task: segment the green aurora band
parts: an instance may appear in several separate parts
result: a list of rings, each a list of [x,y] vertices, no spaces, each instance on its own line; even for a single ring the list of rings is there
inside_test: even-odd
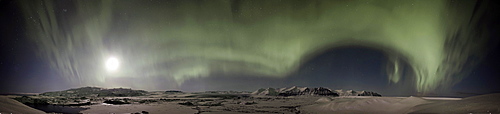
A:
[[[285,77],[319,51],[332,48],[351,45],[364,46],[381,50],[387,54],[389,61],[387,68],[388,80],[395,83],[401,82],[403,75],[414,77],[416,90],[423,93],[447,88],[460,81],[481,58],[486,40],[477,19],[481,14],[481,7],[475,1],[405,0],[384,1],[380,0],[323,0],[286,1],[266,0],[253,0],[165,1],[151,1],[67,0],[54,0],[36,1],[26,0],[19,3],[25,17],[28,37],[37,44],[41,57],[50,61],[52,67],[77,86],[88,85],[95,85],[107,87],[124,86],[123,84],[106,83],[106,77],[164,77],[175,81],[178,85],[189,79],[209,76],[214,73],[241,73],[280,78]],[[103,63],[110,55],[119,58],[122,64],[117,72],[110,73],[105,71]],[[153,88],[144,83],[143,89]],[[402,70],[407,63],[409,71]]]

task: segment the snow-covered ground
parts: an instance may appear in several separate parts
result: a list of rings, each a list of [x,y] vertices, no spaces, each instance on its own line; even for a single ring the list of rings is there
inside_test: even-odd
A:
[[[86,113],[84,114],[91,113],[121,113],[119,114],[128,113],[142,113],[142,110],[143,111],[154,114],[193,114],[197,112],[197,110],[193,109],[173,103],[166,103],[158,104],[154,103],[156,104],[140,104],[120,105],[100,105],[84,106],[90,109],[79,112],[82,113]]]
[[[331,97],[323,96],[292,96],[288,97],[266,96],[259,96],[224,98],[206,98],[207,95],[197,94],[202,97],[190,97],[180,94],[176,94],[179,96],[173,97],[159,95],[153,96],[129,97],[128,99],[139,101],[142,100],[151,100],[156,102],[149,102],[145,103],[133,102],[131,104],[117,105],[111,105],[95,104],[88,106],[80,106],[89,109],[81,111],[81,113],[139,113],[143,112],[154,113],[202,113],[206,114],[213,113],[307,113],[392,113],[500,113],[500,94],[490,94],[464,98],[413,97],[388,97],[356,96]],[[5,113],[44,113],[40,111],[22,104],[3,95],[0,99],[0,112]],[[193,103],[189,105],[181,104],[188,102]],[[205,105],[207,104],[217,104],[215,105]],[[196,94],[189,94],[190,96]]]
[[[28,106],[25,105],[11,98],[15,97],[17,96],[0,96],[0,114],[4,114],[5,113],[9,114],[12,113],[17,114],[21,113],[26,114],[37,114],[44,113],[43,111],[37,110]]]
[[[454,114],[461,113],[487,113],[485,114],[494,113],[500,113],[500,93],[495,93],[497,94],[489,94],[470,97],[465,98],[461,100],[454,100],[438,102],[430,104],[422,105],[418,106],[414,108],[414,113],[456,113]]]
[[[417,97],[396,98],[394,97],[345,97],[341,98],[334,98],[330,100],[332,101],[322,100],[326,98],[319,99],[317,103],[312,105],[302,107],[300,110],[307,113],[408,113],[412,111],[411,109],[416,106],[422,104],[430,103],[430,101]]]
[[[397,98],[391,97],[367,97],[359,98],[361,97],[356,98],[352,97],[348,98],[347,96],[343,98],[335,98],[328,102],[319,102],[316,104],[311,105],[302,107],[303,112],[310,113],[388,113],[397,114],[406,113],[410,112],[412,108],[418,105],[423,104],[429,103],[429,101],[416,97]]]
[[[300,108],[301,111],[307,113],[500,113],[500,94],[486,94],[488,95],[483,95],[465,98],[448,98],[440,97],[442,98],[434,97],[348,97],[326,98],[322,98],[318,99],[317,103],[312,105],[306,106]]]

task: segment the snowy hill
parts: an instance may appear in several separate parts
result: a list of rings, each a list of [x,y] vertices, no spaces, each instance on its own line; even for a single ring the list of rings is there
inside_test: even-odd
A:
[[[286,88],[262,88],[253,92],[252,94],[257,95],[279,96],[297,96],[301,95],[320,96],[382,96],[379,94],[374,92],[366,91],[357,91],[349,90],[345,91],[341,90],[334,90],[334,91],[328,88],[320,87],[316,88],[300,87],[292,86],[294,87]]]
[[[146,94],[147,92],[143,90],[133,90],[129,88],[116,88],[108,89],[96,87],[82,87],[80,88],[76,88],[63,91],[47,92],[40,94],[42,96],[50,96],[55,97],[59,96],[70,97],[96,97],[101,96],[99,97],[107,96],[111,97],[118,96],[116,97],[135,96],[141,96]]]

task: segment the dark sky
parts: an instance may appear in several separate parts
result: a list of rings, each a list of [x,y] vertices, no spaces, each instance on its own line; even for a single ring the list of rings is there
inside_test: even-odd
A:
[[[451,2],[407,1],[403,2],[387,1],[383,3],[359,1],[342,2],[338,1],[314,1],[310,2],[290,1],[281,2],[275,1],[216,1],[212,2],[148,1],[109,2],[93,1],[77,3],[72,1],[40,2],[45,5],[38,6],[26,1],[1,0],[0,5],[0,93],[36,93],[85,86],[116,87],[128,87],[150,90],[160,90],[177,89],[186,91],[229,90],[253,91],[259,88],[299,86],[318,87],[327,87],[334,89],[368,90],[391,96],[421,95],[423,91],[427,96],[466,96],[489,93],[500,92],[500,85],[499,39],[498,12],[495,8],[498,4],[491,1],[487,4],[467,5],[459,7]],[[103,66],[110,56],[120,59],[120,65],[117,71],[110,71]],[[439,13],[440,18],[433,18],[435,12],[428,12],[427,9],[440,9],[446,16]],[[47,15],[33,12],[44,11],[36,8],[46,9]],[[455,6],[448,9],[441,8],[448,5]]]

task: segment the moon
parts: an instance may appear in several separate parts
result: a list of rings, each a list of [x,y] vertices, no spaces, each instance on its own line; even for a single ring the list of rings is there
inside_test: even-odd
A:
[[[106,70],[111,72],[116,71],[119,67],[120,63],[118,59],[114,57],[111,57],[107,59],[105,64],[106,68]]]

